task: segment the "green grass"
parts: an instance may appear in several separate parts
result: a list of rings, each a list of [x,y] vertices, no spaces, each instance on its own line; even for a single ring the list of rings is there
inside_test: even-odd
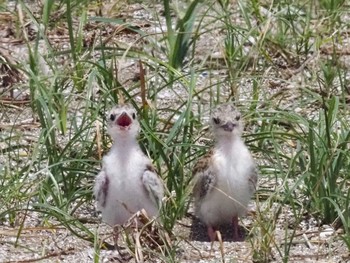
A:
[[[284,262],[288,262],[297,230],[285,231],[282,247],[275,236],[277,224],[286,206],[297,224],[308,214],[323,224],[332,224],[343,229],[342,241],[350,250],[349,194],[347,190],[350,170],[348,105],[349,99],[348,66],[343,63],[342,50],[338,44],[345,42],[348,25],[341,19],[350,9],[346,1],[258,1],[160,1],[164,15],[156,11],[156,1],[147,1],[143,7],[155,20],[151,27],[163,25],[163,30],[156,34],[134,24],[133,20],[91,15],[88,11],[99,8],[100,2],[76,1],[45,1],[40,12],[33,12],[33,6],[20,1],[19,6],[23,12],[25,21],[18,20],[18,13],[9,10],[15,20],[14,33],[25,43],[29,61],[19,61],[16,66],[2,55],[1,61],[11,69],[20,71],[25,80],[21,83],[15,81],[6,89],[0,89],[0,130],[0,190],[0,222],[19,227],[18,239],[25,224],[26,217],[19,219],[18,212],[33,211],[40,212],[43,225],[54,219],[78,237],[90,241],[96,252],[94,260],[98,263],[101,247],[97,232],[86,227],[76,211],[86,202],[92,204],[92,186],[100,165],[100,158],[109,148],[111,142],[105,131],[104,113],[113,105],[122,101],[131,102],[139,112],[142,128],[140,143],[145,152],[151,157],[167,188],[160,227],[164,245],[152,256],[176,262],[176,250],[180,238],[171,234],[177,221],[184,217],[189,205],[191,192],[191,169],[197,159],[207,151],[210,137],[206,131],[206,120],[210,108],[219,103],[233,100],[244,114],[246,126],[244,138],[259,163],[260,177],[274,189],[262,185],[256,194],[257,210],[250,240],[254,262],[268,262],[273,250]],[[28,90],[30,101],[21,107],[7,101],[11,89]],[[138,78],[136,70],[125,71],[119,63],[126,60],[141,63],[145,70]],[[111,38],[105,32],[117,26],[126,28],[134,41],[122,43],[124,31]],[[61,48],[52,39],[58,27],[66,28],[66,46]],[[22,23],[30,22],[37,31],[33,40]],[[31,117],[38,128],[23,129],[23,121]],[[211,36],[221,40],[213,46]],[[170,234],[172,242],[168,243],[164,233]]]

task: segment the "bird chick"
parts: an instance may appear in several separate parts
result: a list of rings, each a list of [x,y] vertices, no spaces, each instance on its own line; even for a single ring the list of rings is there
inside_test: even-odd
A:
[[[97,201],[97,209],[102,212],[102,220],[112,226],[124,224],[132,216],[137,212],[144,209],[149,217],[155,217],[158,215],[164,193],[163,185],[154,168],[151,161],[142,151],[137,141],[137,137],[139,133],[140,127],[135,109],[127,105],[115,106],[107,115],[108,131],[114,142],[108,154],[103,157],[102,169],[97,176],[94,188],[94,195]]]
[[[251,197],[255,191],[258,177],[255,163],[248,149],[241,138],[243,129],[243,125],[240,112],[232,104],[224,104],[216,107],[212,112],[210,122],[215,139],[214,148],[201,158],[194,167],[193,172],[195,183],[193,192],[195,205],[195,212],[197,216],[207,227],[210,240],[215,242],[216,236],[215,228],[220,225],[232,222],[233,226],[233,240],[238,241],[242,240],[239,233],[238,218],[246,214],[248,204]]]

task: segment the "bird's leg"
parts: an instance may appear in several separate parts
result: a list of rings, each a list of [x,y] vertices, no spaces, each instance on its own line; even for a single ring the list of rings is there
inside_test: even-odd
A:
[[[121,231],[120,226],[116,225],[113,228],[113,232],[114,246],[115,250],[117,250],[119,254],[123,261],[121,262],[129,262],[131,258],[131,255],[126,252],[121,251],[125,249],[126,248],[122,248],[124,247],[118,245],[118,239],[120,231]]]
[[[113,235],[114,245],[116,249],[119,249],[118,242],[119,232],[118,225],[115,225],[113,228]]]
[[[234,216],[232,220],[233,228],[233,240],[236,241],[244,241],[244,236],[241,237],[240,234],[238,221],[238,217],[236,216]]]
[[[208,226],[207,229],[208,235],[210,239],[211,242],[214,242],[216,239],[216,229],[214,227],[210,226]]]

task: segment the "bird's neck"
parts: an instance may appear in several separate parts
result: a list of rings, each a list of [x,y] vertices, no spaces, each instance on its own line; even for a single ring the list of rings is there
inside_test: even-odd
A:
[[[234,144],[238,144],[242,141],[241,140],[239,136],[221,136],[216,138],[216,148],[221,150],[227,153],[228,154],[235,148]]]
[[[126,136],[121,138],[119,137],[114,139],[114,142],[111,149],[112,151],[121,153],[122,154],[126,154],[131,151],[135,149],[138,149],[139,147],[137,140],[135,137]]]

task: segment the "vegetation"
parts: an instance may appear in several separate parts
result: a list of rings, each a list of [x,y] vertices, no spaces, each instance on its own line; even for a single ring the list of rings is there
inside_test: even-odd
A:
[[[177,237],[171,235],[177,221],[185,216],[189,205],[191,189],[191,169],[196,160],[207,151],[211,140],[205,125],[211,106],[232,100],[244,114],[246,125],[245,140],[259,163],[261,185],[256,195],[257,208],[249,239],[255,262],[269,262],[273,250],[285,262],[289,262],[290,250],[296,236],[297,228],[285,231],[282,246],[275,236],[276,226],[287,208],[297,227],[307,217],[313,217],[320,226],[324,224],[343,229],[343,234],[339,236],[350,250],[349,184],[350,168],[349,74],[348,55],[344,42],[349,41],[347,35],[350,6],[343,0],[293,1],[168,1],[142,1],[141,9],[152,16],[149,22],[126,18],[126,14],[136,1],[122,1],[110,2],[79,0],[56,1],[44,0],[40,6],[19,0],[15,8],[5,1],[0,2],[1,15],[6,13],[11,21],[1,26],[1,31],[11,29],[10,37],[22,41],[23,45],[12,57],[10,50],[0,49],[2,87],[0,91],[0,223],[18,227],[17,243],[29,212],[39,212],[42,224],[50,226],[52,221],[65,227],[78,237],[90,241],[96,252],[95,261],[103,244],[99,240],[97,232],[86,226],[78,211],[93,203],[91,189],[100,165],[101,156],[109,149],[111,142],[105,132],[104,114],[113,104],[128,102],[136,107],[141,118],[142,131],[140,142],[143,148],[152,158],[167,187],[167,196],[162,214],[160,252],[152,257],[176,262]],[[134,252],[136,244],[129,240],[129,245]],[[132,254],[137,259],[145,252]],[[19,53],[25,53],[24,59]]]

